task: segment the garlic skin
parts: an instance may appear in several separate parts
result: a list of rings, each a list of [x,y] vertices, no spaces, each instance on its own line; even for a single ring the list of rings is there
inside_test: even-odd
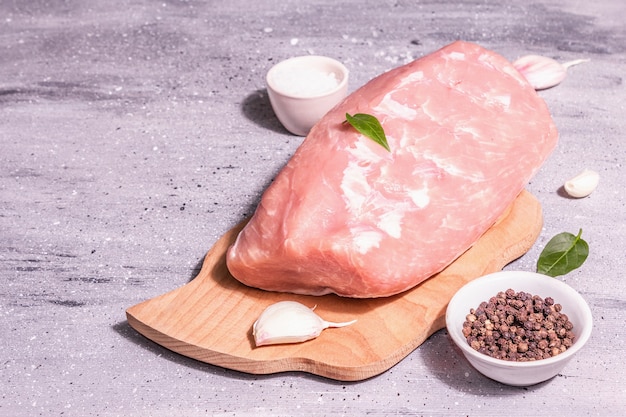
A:
[[[252,331],[255,341],[256,347],[267,345],[290,343],[298,343],[313,339],[319,336],[324,329],[331,327],[343,327],[354,323],[356,320],[340,323],[327,322],[320,317],[309,308],[300,303],[292,301],[281,301],[267,307],[258,318],[253,325]]]
[[[599,174],[593,170],[585,169],[576,176],[564,183],[564,190],[572,197],[577,198],[582,198],[591,194],[596,188],[599,182]]]
[[[547,57],[536,55],[526,55],[513,62],[513,66],[522,74],[535,90],[540,90],[549,88],[557,85],[563,81],[567,74],[567,69],[572,66],[589,61],[588,59],[581,59],[568,62],[562,64],[553,59]]]

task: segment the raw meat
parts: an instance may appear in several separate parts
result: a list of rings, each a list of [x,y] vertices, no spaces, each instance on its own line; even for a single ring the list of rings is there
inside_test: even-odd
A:
[[[227,266],[234,277],[246,285],[267,290],[316,295],[331,293],[357,298],[389,296],[409,289],[443,269],[469,248],[497,219],[518,195],[556,146],[558,134],[546,105],[522,76],[502,57],[477,45],[458,41],[409,64],[380,75],[349,96],[316,124],[288,163],[265,192],[254,215],[227,252]],[[370,113],[378,118],[386,133],[391,153],[344,122],[346,113]]]

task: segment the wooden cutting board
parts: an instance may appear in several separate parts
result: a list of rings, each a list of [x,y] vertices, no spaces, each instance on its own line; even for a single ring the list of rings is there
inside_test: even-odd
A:
[[[420,345],[432,334],[445,326],[445,310],[451,297],[464,284],[482,275],[500,270],[508,263],[526,253],[534,243],[542,229],[542,213],[540,204],[529,192],[523,191],[495,225],[471,248],[446,269],[411,290],[389,298],[371,299],[351,299],[330,295],[318,297],[269,292],[244,286],[230,275],[225,265],[225,252],[243,226],[238,225],[221,237],[207,253],[200,274],[189,283],[177,289],[129,308],[126,313],[129,324],[146,337],[175,352],[217,366],[254,374],[267,374],[285,371],[302,371],[342,381],[363,380],[388,370]],[[254,322],[267,306],[280,300],[294,300],[311,307],[317,306],[315,312],[328,321],[341,322],[357,319],[356,323],[348,327],[324,330],[317,339],[297,344],[255,347],[251,329]]]

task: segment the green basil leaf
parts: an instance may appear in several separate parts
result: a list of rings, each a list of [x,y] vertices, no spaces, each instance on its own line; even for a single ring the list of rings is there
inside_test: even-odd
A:
[[[388,144],[385,133],[378,119],[374,116],[368,114],[358,113],[352,116],[346,112],[346,121],[359,132],[384,147],[387,151],[391,151]]]
[[[582,265],[588,256],[589,250],[588,244],[581,238],[582,232],[581,228],[577,236],[566,232],[555,235],[547,244],[541,253],[537,262],[537,272],[553,277],[566,274],[576,269]]]

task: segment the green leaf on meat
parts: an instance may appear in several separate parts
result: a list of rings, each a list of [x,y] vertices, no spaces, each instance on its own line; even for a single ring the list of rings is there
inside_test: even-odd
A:
[[[359,113],[352,115],[346,113],[346,121],[359,132],[384,147],[389,152],[390,148],[388,144],[384,130],[378,119],[374,116],[367,114]]]

